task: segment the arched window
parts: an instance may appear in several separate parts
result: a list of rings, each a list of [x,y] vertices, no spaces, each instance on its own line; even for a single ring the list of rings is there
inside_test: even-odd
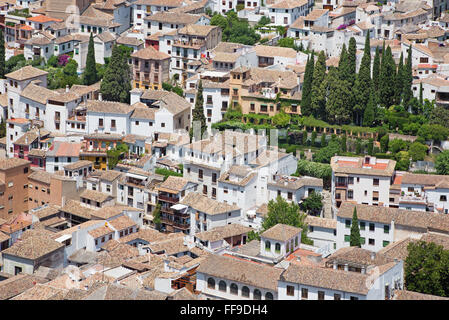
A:
[[[208,282],[208,288],[211,289],[215,289],[215,280],[212,278],[208,278],[207,284]]]
[[[276,243],[275,246],[275,251],[276,253],[280,253],[281,247],[280,243]]]
[[[227,291],[227,287],[225,282],[222,280],[219,282],[219,290],[225,292]]]
[[[269,292],[267,292],[265,296],[265,300],[273,300],[273,294]]]
[[[290,250],[290,245],[288,241],[286,247],[286,252],[288,253]]]
[[[271,249],[271,242],[267,240],[266,242],[265,240],[265,247],[266,251],[270,251]]]
[[[245,297],[249,297],[250,293],[250,291],[248,287],[247,286],[243,286],[241,290],[242,292],[242,296]]]
[[[261,291],[257,289],[255,289],[253,293],[253,299],[256,300],[261,300]]]
[[[299,246],[298,245],[298,235],[295,239],[295,247]]]
[[[233,282],[230,286],[230,293],[236,295],[238,295],[238,286],[234,283]]]

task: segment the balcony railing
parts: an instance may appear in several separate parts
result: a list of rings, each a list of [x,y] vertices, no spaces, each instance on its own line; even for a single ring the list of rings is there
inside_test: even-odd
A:
[[[174,203],[178,203],[179,202],[179,198],[177,197],[172,197],[161,195],[158,196],[158,197],[160,200]]]

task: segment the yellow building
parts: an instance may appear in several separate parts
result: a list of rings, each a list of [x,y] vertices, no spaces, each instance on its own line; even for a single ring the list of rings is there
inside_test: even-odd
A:
[[[84,144],[80,152],[80,160],[88,160],[93,162],[93,165],[96,170],[107,170],[108,162],[107,150],[114,148],[122,142],[122,136],[115,134],[111,134],[93,133],[95,134],[85,135],[84,138]]]
[[[162,88],[162,83],[169,80],[170,57],[167,53],[159,52],[150,45],[131,54],[133,77],[133,88],[152,89],[157,90]]]
[[[301,111],[300,104],[301,96],[298,78],[297,74],[292,71],[282,71],[259,68],[237,67],[231,71],[230,82],[230,86],[231,106],[235,107],[240,104],[243,114],[264,114],[269,116],[273,116],[280,112],[281,108],[287,113],[300,115]]]

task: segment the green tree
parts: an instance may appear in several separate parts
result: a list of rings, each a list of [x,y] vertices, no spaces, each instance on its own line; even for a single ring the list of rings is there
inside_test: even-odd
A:
[[[282,47],[291,48],[298,51],[299,47],[298,49],[296,45],[295,44],[294,39],[290,37],[287,37],[279,39],[278,44],[278,46]]]
[[[371,85],[371,62],[370,43],[369,32],[367,32],[365,43],[364,54],[361,63],[358,75],[357,75],[354,87],[355,104],[353,112],[353,116],[354,122],[359,126],[362,122],[362,115],[363,115],[371,95],[372,90]],[[374,121],[374,113],[372,117]]]
[[[426,154],[428,147],[425,145],[418,142],[415,142],[411,144],[408,151],[413,161],[423,161],[426,155]]]
[[[342,136],[341,141],[341,152],[345,153],[346,151],[347,153],[347,138],[346,133]]]
[[[322,148],[316,153],[314,154],[313,158],[315,162],[326,163],[330,163],[331,158],[339,153],[341,149],[340,142],[336,140],[331,139],[326,147]]]
[[[250,230],[252,231],[248,232],[247,237],[247,242],[251,242],[253,240],[259,240],[260,242],[260,235],[256,232],[254,230]]]
[[[429,123],[431,124],[435,124],[443,126],[449,128],[449,113],[448,109],[442,106],[437,106],[430,112],[429,119]]]
[[[404,81],[404,76],[405,70],[403,64],[403,53],[401,52],[399,63],[397,70],[397,74],[396,74],[394,87],[395,91],[394,98],[394,104],[400,105],[402,96]]]
[[[108,167],[110,170],[114,169],[117,164],[124,154],[128,153],[129,148],[127,144],[121,143],[116,146],[116,147],[109,150],[107,150]]]
[[[257,24],[258,27],[262,27],[266,25],[271,23],[271,22],[270,18],[266,16],[262,16],[259,20]]]
[[[313,74],[311,96],[311,107],[312,113],[315,118],[321,119],[325,118],[326,96],[326,82],[325,84],[326,73],[325,56],[323,51],[321,51],[318,56],[317,62],[314,67]]]
[[[304,199],[301,205],[302,210],[303,210],[308,213],[314,215],[319,215],[323,207],[323,196],[320,194],[316,192],[311,192],[308,197]]]
[[[371,127],[373,125],[375,118],[375,110],[377,107],[375,101],[375,93],[371,91],[369,94],[369,99],[363,114],[363,126]]]
[[[312,244],[310,240],[307,237],[307,232],[308,228],[305,222],[306,214],[300,212],[300,208],[299,205],[293,202],[289,203],[280,196],[278,196],[275,201],[271,199],[268,203],[268,211],[267,215],[262,224],[262,228],[264,231],[278,224],[284,224],[300,228],[302,228],[301,237],[301,243]]]
[[[369,155],[373,155],[373,153],[374,143],[373,138],[369,138],[369,140],[367,146],[367,152]]]
[[[384,108],[388,108],[394,104],[394,79],[396,72],[396,68],[394,60],[392,56],[391,48],[388,46],[384,54],[382,54],[381,67],[379,81],[379,89],[380,103]]]
[[[428,243],[424,241],[410,242],[408,248],[408,255],[405,260],[404,275],[404,279],[407,290],[428,294],[447,297],[449,296],[449,250],[444,250],[443,247],[432,242]]]
[[[305,145],[307,144],[307,140],[308,136],[307,130],[304,130],[302,134],[302,145],[306,146]]]
[[[347,62],[347,74],[348,78],[346,79],[350,82],[351,88],[354,84],[356,79],[356,52],[357,50],[356,45],[356,41],[354,37],[351,37],[349,41],[347,56],[348,61]]]
[[[357,211],[355,206],[354,208],[353,215],[352,219],[350,237],[350,246],[361,247],[361,242],[360,231],[358,222]]]
[[[153,223],[155,226],[156,230],[160,231],[161,227],[161,205],[162,204],[158,203],[152,215],[153,215]]]
[[[328,121],[332,124],[342,124],[349,123],[351,118],[351,112],[347,106],[348,101],[345,99],[349,96],[347,93],[351,91],[351,89],[349,81],[340,79],[338,69],[331,67],[328,74],[326,81],[327,87],[327,97],[325,110],[326,110],[325,114]]]
[[[436,160],[435,167],[438,174],[443,175],[449,175],[449,150],[445,150],[447,151],[444,151],[438,155]]]
[[[325,147],[327,145],[326,140],[326,134],[324,132],[321,134],[321,138],[320,147]]]
[[[408,50],[408,56],[405,63],[403,79],[404,80],[403,87],[403,92],[402,97],[404,106],[407,108],[409,105],[410,101],[413,96],[412,87],[413,82],[412,65],[412,47],[410,44],[410,48]]]
[[[4,30],[0,29],[0,77],[1,79],[5,78],[6,69],[5,52],[5,41],[3,31]]]
[[[361,139],[359,138],[357,138],[356,143],[356,148],[355,153],[359,155],[362,153],[362,146]]]
[[[125,103],[129,103],[130,99],[131,81],[131,74],[127,56],[122,51],[117,45],[114,45],[111,58],[101,83],[100,91],[102,94],[104,100],[121,102]]]
[[[380,56],[379,49],[380,48],[376,47],[375,56],[373,62],[373,70],[372,75],[373,85],[373,89],[376,93],[378,91],[379,87],[380,66]]]
[[[297,170],[295,174],[297,176],[305,175],[318,178],[323,179],[323,185],[330,187],[331,180],[332,174],[332,170],[329,164],[320,163],[304,160],[298,160]]]
[[[312,114],[311,99],[311,94],[313,77],[314,67],[314,52],[312,52],[310,58],[308,57],[305,70],[303,87],[301,103],[301,110],[302,114],[306,116],[310,116]]]
[[[282,110],[274,116],[272,118],[272,124],[276,126],[278,128],[283,128],[287,127],[290,124],[291,116]]]
[[[419,93],[419,102],[421,106],[422,106],[424,102],[423,99],[423,91],[422,82],[420,82]]]
[[[315,146],[317,136],[317,132],[315,131],[313,131],[311,135],[311,145],[314,146]]]
[[[384,153],[386,153],[389,147],[389,135],[387,134],[383,136],[382,137],[380,140],[381,151]]]
[[[99,80],[98,77],[96,66],[95,53],[93,35],[91,32],[88,46],[88,50],[86,60],[86,64],[82,77],[84,86],[85,85],[91,85],[95,83]]]
[[[199,121],[201,125],[201,136],[202,138],[204,133],[207,129],[206,120],[204,113],[204,109],[203,107],[204,103],[203,94],[202,80],[200,80],[199,83],[197,92],[196,96],[195,107],[192,112],[192,121]]]

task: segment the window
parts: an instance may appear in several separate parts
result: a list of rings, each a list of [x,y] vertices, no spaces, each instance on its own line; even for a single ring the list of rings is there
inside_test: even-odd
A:
[[[374,180],[373,178],[373,184],[374,186],[378,186],[379,184],[379,179],[375,178]]]
[[[369,225],[369,229],[370,231],[374,231],[375,229],[375,224],[374,223],[370,223]]]
[[[255,289],[253,293],[253,299],[256,300],[261,300],[261,291],[257,289]]]
[[[226,292],[227,290],[227,286],[226,284],[222,279],[219,283],[219,291]]]
[[[111,128],[116,128],[116,120],[114,119],[112,120],[111,121]]]
[[[369,245],[375,245],[375,239],[369,238]]]
[[[288,200],[292,200],[292,193],[290,192],[288,192]]]
[[[287,296],[294,296],[294,286],[288,285],[287,286]]]
[[[268,291],[265,295],[265,300],[273,300],[273,294],[269,292]]]
[[[276,243],[275,246],[275,251],[276,253],[280,253],[281,247],[280,243]]]
[[[199,179],[203,179],[203,170],[199,169],[198,173],[198,177]]]
[[[308,299],[308,289],[306,288],[302,288],[301,291],[301,298],[304,300]]]
[[[247,286],[243,286],[241,290],[241,295],[244,297],[249,297],[250,293],[250,291],[248,287]]]
[[[390,230],[390,226],[388,225],[384,225],[384,233],[387,233],[388,234]]]
[[[28,173],[28,167],[27,167],[26,168],[25,167],[23,171],[25,174]]]
[[[318,291],[318,300],[324,300],[325,292],[323,291]]]
[[[364,242],[366,242],[364,237],[360,237],[361,243],[362,245],[366,243]]]
[[[352,296],[351,295],[350,300],[359,300],[359,298],[357,297]]]
[[[441,195],[440,198],[441,203],[442,202],[446,202],[447,200],[447,196],[445,195]]]
[[[341,294],[334,294],[334,300],[341,300]]]
[[[271,242],[267,240],[266,242],[265,240],[265,249],[266,251],[270,251],[271,249]]]
[[[350,235],[345,235],[344,238],[345,243],[346,242],[350,242]]]
[[[353,190],[348,190],[348,199],[353,199]]]
[[[348,184],[354,184],[354,178],[352,177],[348,177]]]
[[[365,222],[361,221],[360,224],[360,230],[365,230]]]
[[[388,246],[390,242],[385,240],[383,242],[383,247],[384,247]]]
[[[215,280],[212,278],[208,278],[207,285],[208,288],[211,289],[215,289]]]
[[[349,219],[345,220],[345,226],[346,228],[350,228],[351,224],[351,220],[347,220]]]
[[[238,286],[234,283],[233,282],[230,286],[230,293],[236,295],[238,295]]]
[[[99,119],[99,127],[103,127],[103,119]]]

